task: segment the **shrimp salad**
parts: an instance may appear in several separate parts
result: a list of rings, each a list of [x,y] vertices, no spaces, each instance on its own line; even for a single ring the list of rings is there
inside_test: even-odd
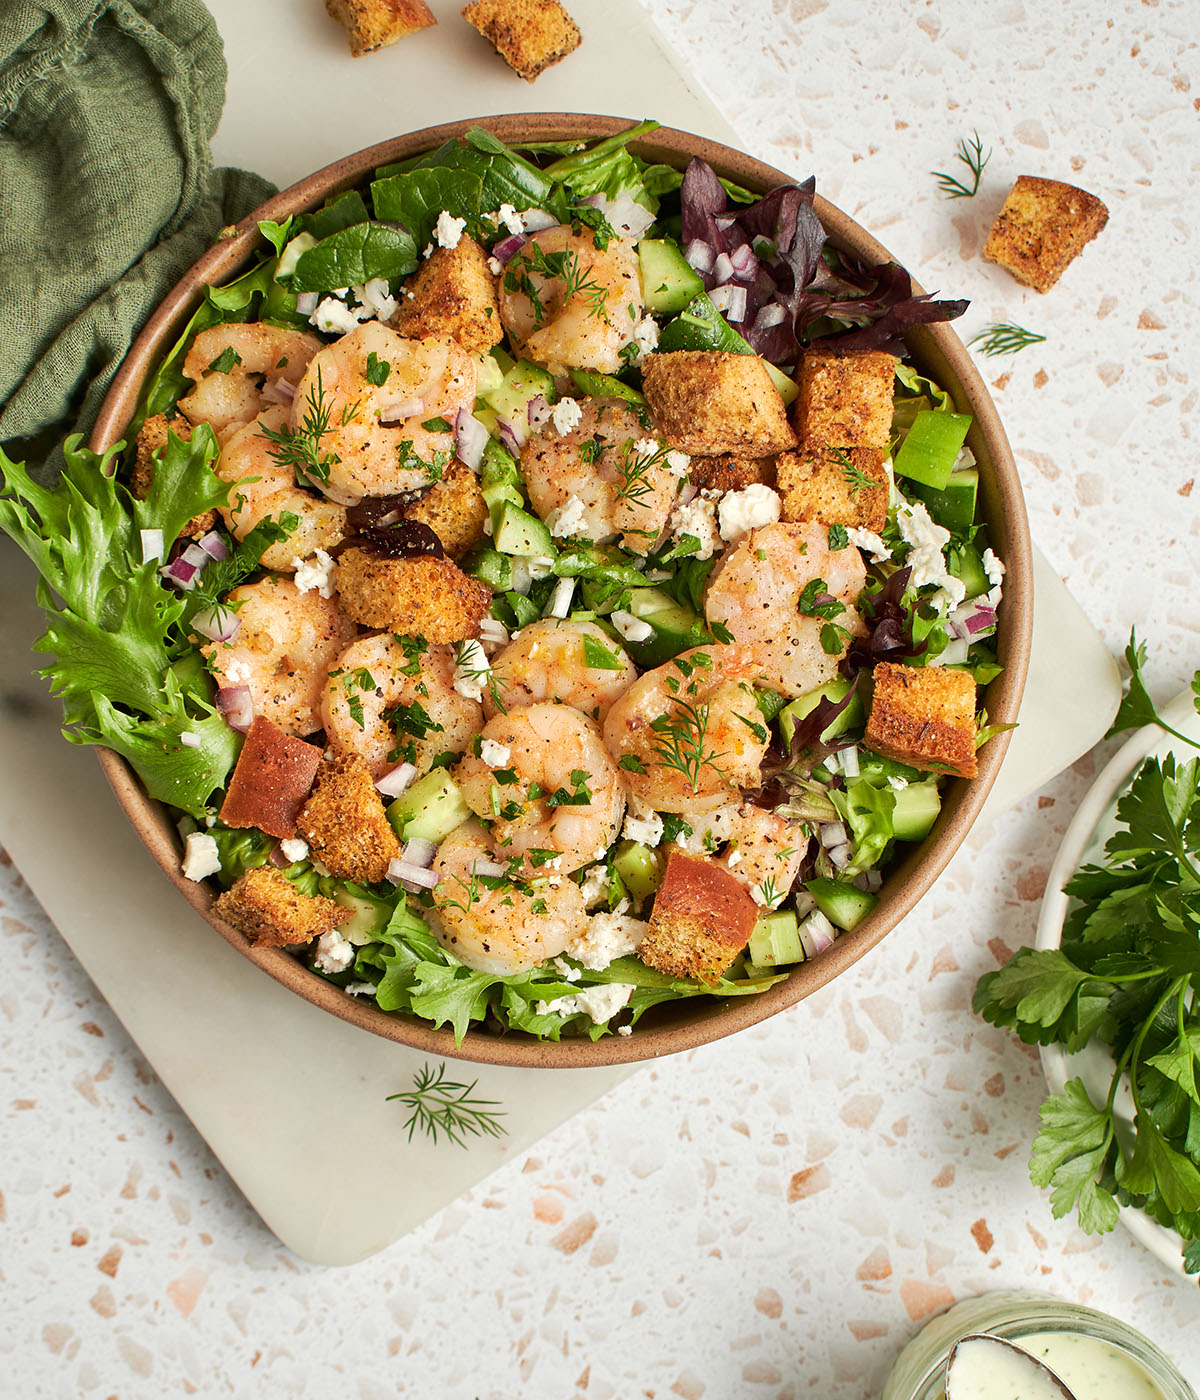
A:
[[[285,223],[260,223],[265,251],[238,281],[212,288],[147,384],[127,441],[100,457],[68,440],[63,478],[51,489],[1,454],[0,524],[36,561],[46,582],[48,676],[65,703],[68,738],[116,749],[178,818],[183,875],[214,887],[216,912],[255,944],[282,947],[351,996],[436,1025],[541,1036],[625,1034],[660,1001],[758,994],[870,915],[896,847],[929,834],[948,780],[974,776],[976,749],[993,734],[976,692],[1001,672],[993,646],[1004,571],[978,515],[969,416],[906,359],[906,328],[959,315],[966,304],[917,296],[901,268],[863,264],[827,244],[808,181],[755,196],[694,159],[684,173],[633,154],[650,121],[597,144],[539,143],[515,150],[480,128]]]

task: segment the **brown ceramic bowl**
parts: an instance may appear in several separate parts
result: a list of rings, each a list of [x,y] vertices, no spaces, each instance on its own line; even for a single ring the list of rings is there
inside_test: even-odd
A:
[[[296,993],[347,1022],[431,1054],[513,1066],[572,1068],[644,1060],[688,1049],[745,1028],[790,1007],[839,975],[890,932],[932,884],[965,837],[992,785],[1008,743],[1004,734],[982,749],[977,779],[950,781],[938,822],[928,838],[899,861],[886,878],[879,905],[863,923],[766,993],[723,1002],[703,998],[668,1004],[645,1014],[631,1036],[549,1043],[516,1032],[501,1036],[471,1031],[458,1046],[449,1030],[361,1004],[278,949],[258,949],[212,913],[209,888],[181,877],[179,842],[167,809],[148,799],[123,759],[102,749],[103,770],[134,828],[181,895],[237,950]],[[1008,567],[997,642],[1004,673],[986,690],[986,707],[993,723],[1015,722],[1026,672],[1032,628],[1032,570],[1026,515],[1012,455],[994,406],[962,343],[945,323],[914,329],[908,341],[916,365],[950,390],[958,407],[975,415],[968,441],[980,466],[980,496],[996,549]],[[412,132],[348,156],[283,191],[241,222],[233,235],[209,250],[166,297],[133,346],[102,407],[90,444],[98,452],[120,439],[134,413],[143,380],[172,343],[200,299],[204,285],[222,283],[237,275],[265,243],[256,227],[259,219],[279,220],[320,205],[327,197],[358,184],[372,169],[436,147],[479,122],[464,121]],[[693,155],[700,155],[722,175],[762,193],[794,178],[733,149],[689,133],[663,127],[633,146],[643,157],[683,168]],[[510,141],[608,137],[632,123],[604,116],[552,113],[480,118],[500,138]],[[887,250],[841,211],[818,196],[815,208],[834,244],[874,263],[889,260]]]

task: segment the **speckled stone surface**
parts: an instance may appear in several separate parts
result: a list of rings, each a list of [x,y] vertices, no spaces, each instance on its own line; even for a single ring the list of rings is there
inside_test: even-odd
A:
[[[1037,1057],[970,1015],[974,979],[1032,936],[1049,861],[1076,804],[1111,746],[1103,746],[965,846],[936,890],[877,951],[826,991],[758,1030],[642,1071],[398,1244],[348,1271],[303,1265],[266,1232],[93,989],[10,865],[0,867],[0,1113],[0,1391],[7,1396],[217,1396],[575,1398],[871,1397],[917,1323],[959,1296],[1005,1286],[1046,1290],[1111,1311],[1145,1330],[1200,1384],[1200,1296],[1120,1232],[1096,1240],[1053,1218],[1024,1167],[1043,1086]],[[1134,623],[1151,648],[1154,692],[1171,696],[1199,665],[1193,371],[1200,358],[1197,12],[1195,4],[1084,4],[955,6],[877,0],[647,3],[650,11],[754,153],[819,182],[819,189],[874,231],[933,288],[973,298],[964,333],[1010,318],[1048,337],[1044,344],[984,365],[1022,468],[1034,536],[1116,653]],[[977,255],[1006,188],[1020,172],[1070,179],[1106,200],[1111,224],[1046,297],[1024,289]],[[973,127],[994,153],[976,200],[945,202],[929,176]],[[360,1181],[350,1160],[328,1191],[355,1193],[364,1209],[403,1181]],[[382,1105],[380,1131],[399,1129]]]

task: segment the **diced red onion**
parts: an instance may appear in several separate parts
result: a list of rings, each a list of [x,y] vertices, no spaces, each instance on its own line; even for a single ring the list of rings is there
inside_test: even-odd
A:
[[[966,630],[973,635],[993,630],[996,626],[996,614],[991,608],[979,608],[976,612],[964,619]]]
[[[314,313],[317,307],[319,296],[318,292],[305,292],[297,295],[297,313],[308,318]]]
[[[858,749],[853,745],[839,752],[838,757],[842,773],[848,777],[859,777],[860,770]]]
[[[406,862],[424,868],[429,868],[432,864],[437,848],[436,842],[423,838],[411,838],[404,847],[401,858]]]
[[[441,877],[436,873],[398,857],[390,861],[385,873],[388,880],[394,884],[400,884],[413,890],[418,889],[432,890],[440,883]]]
[[[219,561],[228,557],[230,551],[224,537],[218,532],[214,530],[205,534],[198,542],[198,547],[204,551],[212,560]]]
[[[140,536],[143,562],[161,558],[164,550],[164,537],[162,529],[141,529]]]
[[[722,284],[732,279],[734,275],[734,269],[732,261],[727,253],[722,252],[716,255],[712,270],[713,276],[717,284]]]
[[[802,918],[816,908],[816,902],[811,893],[804,889],[799,889],[792,898],[798,916]]]
[[[873,868],[864,872],[852,882],[856,887],[866,892],[874,893],[881,888],[883,881],[882,873],[878,870]]]
[[[529,400],[527,408],[527,421],[531,427],[536,428],[549,419],[552,411],[544,395],[538,394]]]
[[[747,280],[752,278],[758,266],[758,258],[751,246],[747,244],[743,244],[733,250],[729,256],[734,273],[742,280]]]
[[[835,928],[825,915],[818,910],[814,910],[801,923],[798,930],[801,943],[807,956],[811,958],[824,951],[833,945],[837,935]]]
[[[773,302],[761,307],[756,315],[753,327],[754,331],[765,331],[781,323],[787,319],[787,310],[782,305]]]
[[[516,428],[507,419],[498,419],[497,430],[503,445],[515,456],[519,457],[524,438],[520,436]]]
[[[418,416],[424,412],[424,401],[418,397],[390,406],[385,413],[381,413],[379,420],[381,425],[388,426],[397,424]]]
[[[951,665],[961,665],[968,660],[969,643],[966,638],[957,638],[948,642],[946,646],[938,656],[934,658],[932,664],[944,666]]]
[[[717,229],[723,232],[735,225],[737,221],[736,216],[716,217],[714,221]]]
[[[542,209],[530,209],[521,212],[526,231],[530,233],[555,226],[559,223],[555,216]]]
[[[217,691],[215,699],[217,707],[222,713],[230,727],[242,733],[247,733],[254,719],[253,697],[249,686],[245,683],[221,688]]]
[[[179,736],[180,743],[185,747],[194,748],[199,748],[201,745],[201,740],[199,736],[191,731],[182,731]]]
[[[729,320],[737,322],[745,318],[747,302],[747,288],[728,283],[717,287],[708,294],[712,303]]]
[[[706,241],[696,238],[689,243],[685,253],[686,260],[691,267],[698,272],[705,273],[712,272],[715,256],[713,247]]]
[[[268,379],[262,389],[262,396],[265,401],[278,404],[289,404],[294,400],[295,392],[295,386],[285,379]]]
[[[498,619],[486,616],[480,623],[480,639],[482,643],[498,646],[507,645],[510,640],[510,635],[507,627]]]
[[[185,560],[181,556],[160,569],[160,575],[169,582],[182,590],[187,591],[195,587],[199,577],[199,569]]]
[[[852,858],[852,847],[850,843],[846,843],[829,848],[827,854],[830,861],[836,868],[842,869],[849,865]]]
[[[455,418],[456,455],[467,467],[478,472],[489,437],[487,427],[466,409],[461,408]]]
[[[476,859],[471,864],[470,873],[478,876],[489,877],[502,877],[507,875],[508,871],[506,866],[493,861]]]
[[[230,642],[240,629],[241,623],[237,614],[229,607],[219,606],[200,610],[191,620],[192,629],[210,640],[218,642]]]
[[[695,498],[698,493],[698,486],[691,482],[687,482],[680,489],[677,499],[677,506],[681,507],[687,505]]]
[[[402,762],[378,779],[375,784],[376,788],[383,796],[394,797],[399,796],[409,786],[416,775],[416,768],[412,763]]]
[[[584,201],[600,209],[619,236],[637,239],[654,221],[655,215],[638,202],[626,191],[613,200],[597,194]]]
[[[267,859],[271,865],[279,869],[285,869],[292,863],[283,852],[280,844],[276,844],[271,851]]]
[[[211,560],[211,556],[197,544],[190,544],[183,551],[181,556],[183,560],[199,570],[204,569]]]
[[[844,825],[840,822],[830,822],[821,824],[819,831],[819,840],[823,848],[828,849],[845,843],[847,839],[847,833]]]
[[[494,245],[492,249],[492,256],[502,263],[508,262],[524,245],[527,240],[523,233],[517,233],[509,236]]]

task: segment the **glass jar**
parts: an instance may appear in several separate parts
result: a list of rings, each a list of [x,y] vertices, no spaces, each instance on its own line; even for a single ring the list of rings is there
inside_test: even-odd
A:
[[[1177,1368],[1152,1342],[1125,1323],[1093,1309],[1036,1293],[998,1292],[963,1300],[930,1321],[902,1350],[885,1383],[881,1400],[944,1400],[945,1367],[952,1346],[965,1334],[981,1332],[1020,1344],[1022,1337],[1051,1332],[1088,1337],[1107,1343],[1133,1361],[1159,1389],[1164,1400],[1197,1400],[1195,1392]]]

